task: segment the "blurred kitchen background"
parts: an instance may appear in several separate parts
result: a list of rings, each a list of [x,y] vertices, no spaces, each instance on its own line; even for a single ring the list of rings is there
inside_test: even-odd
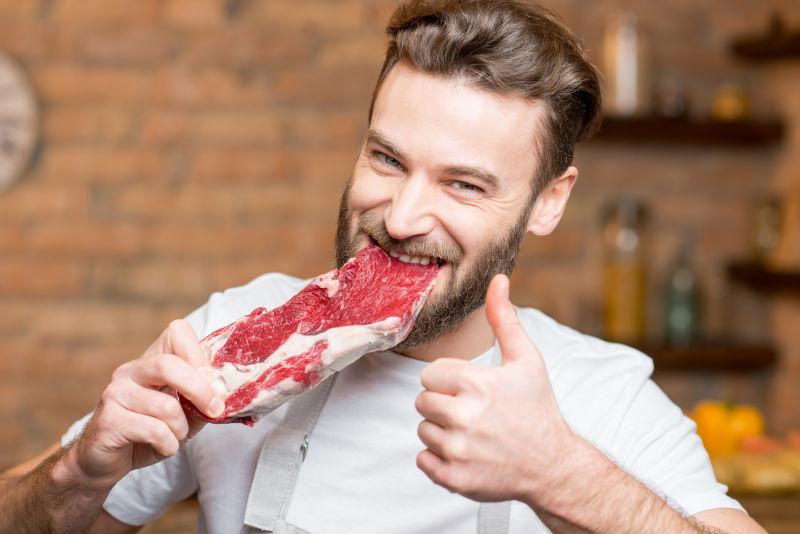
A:
[[[332,246],[339,193],[353,166],[366,125],[366,111],[384,51],[383,27],[397,2],[384,0],[140,0],[134,3],[93,0],[0,0],[0,229],[0,470],[26,459],[53,443],[75,419],[92,409],[115,366],[139,355],[170,321],[201,305],[212,291],[244,283],[263,272],[280,271],[308,278],[332,267]],[[717,467],[771,532],[799,532],[800,461],[780,455],[795,447],[799,453],[800,405],[800,4],[795,0],[554,0],[549,3],[581,37],[605,78],[608,119],[597,138],[578,147],[580,177],[562,224],[551,237],[527,239],[511,284],[515,303],[536,307],[578,330],[631,343],[654,357],[656,382],[688,413],[703,399],[753,405],[758,410],[748,438],[732,446],[743,461]],[[168,531],[192,530],[191,509],[168,514]]]

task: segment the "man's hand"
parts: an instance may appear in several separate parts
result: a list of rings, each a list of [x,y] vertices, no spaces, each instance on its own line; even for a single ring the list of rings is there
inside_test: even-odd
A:
[[[481,502],[518,500],[529,506],[552,531],[633,533],[648,532],[730,532],[765,533],[757,523],[739,510],[710,510],[697,516],[703,523],[684,518],[648,488],[626,473],[570,429],[560,414],[541,355],[524,331],[508,298],[508,278],[499,274],[492,281],[487,292],[486,315],[499,343],[503,364],[497,368],[478,367],[462,360],[440,359],[430,364],[422,374],[423,392],[417,397],[416,408],[424,418],[417,432],[427,448],[417,456],[417,464],[434,482],[454,492]]]
[[[190,325],[182,320],[175,320],[170,325],[140,358],[124,364],[115,370],[86,429],[67,454],[65,465],[73,476],[94,488],[110,488],[130,470],[146,466],[173,455],[178,451],[180,443],[200,430],[205,423],[199,419],[187,420],[175,393],[181,393],[211,417],[219,416],[225,405],[206,379],[196,369],[209,364]]]
[[[496,368],[478,367],[462,360],[440,359],[427,366],[422,375],[423,392],[417,397],[416,408],[424,418],[417,433],[427,448],[417,456],[417,466],[436,483],[477,501],[527,500],[555,479],[561,462],[570,460],[565,453],[575,437],[559,413],[542,357],[525,332],[508,297],[509,282],[505,275],[498,275],[492,281],[487,292],[486,315],[499,343],[503,364]]]
[[[100,508],[113,485],[131,470],[154,463],[177,452],[180,442],[200,430],[205,421],[187,420],[174,392],[180,392],[211,417],[217,417],[224,409],[222,401],[208,382],[198,373],[197,368],[209,364],[190,325],[184,321],[174,321],[139,359],[124,364],[116,370],[84,432],[71,446],[62,449],[58,443],[45,456],[4,474],[0,479],[0,532],[48,532],[59,533],[88,532],[129,532],[136,529],[117,521]]]

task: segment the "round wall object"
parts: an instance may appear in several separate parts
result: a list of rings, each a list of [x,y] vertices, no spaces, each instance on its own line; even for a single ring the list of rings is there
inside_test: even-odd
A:
[[[30,163],[39,136],[39,110],[33,87],[21,66],[8,55],[0,52],[0,191],[7,189],[23,175]]]

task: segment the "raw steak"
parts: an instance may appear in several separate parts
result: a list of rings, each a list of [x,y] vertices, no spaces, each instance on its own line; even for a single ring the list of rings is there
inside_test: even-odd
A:
[[[391,348],[401,342],[408,334],[422,305],[433,287],[438,268],[434,262],[427,266],[402,262],[375,246],[367,246],[340,268],[317,277],[286,303],[269,311],[262,307],[205,337],[200,343],[213,364],[200,370],[227,403],[223,415],[216,419],[209,419],[182,396],[181,402],[186,412],[215,423],[239,422],[250,425],[291,398],[310,389],[335,372],[342,369],[367,353]]]

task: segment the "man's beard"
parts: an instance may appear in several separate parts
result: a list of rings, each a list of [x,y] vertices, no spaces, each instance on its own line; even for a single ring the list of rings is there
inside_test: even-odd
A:
[[[463,267],[464,273],[458,273],[464,255],[458,247],[430,242],[420,235],[403,240],[396,240],[388,234],[384,222],[369,214],[364,214],[359,218],[357,230],[367,235],[384,250],[390,249],[413,256],[430,256],[445,260],[450,271],[445,286],[434,300],[427,301],[420,311],[408,336],[394,349],[400,351],[428,343],[453,330],[484,304],[488,287],[493,277],[500,273],[511,274],[520,246],[525,235],[528,220],[535,196],[531,195],[516,222],[509,232],[498,240],[489,243],[478,252],[472,264]],[[347,184],[340,200],[337,229],[335,241],[337,269],[358,252],[355,233],[351,235],[350,224],[349,194],[352,178]]]

